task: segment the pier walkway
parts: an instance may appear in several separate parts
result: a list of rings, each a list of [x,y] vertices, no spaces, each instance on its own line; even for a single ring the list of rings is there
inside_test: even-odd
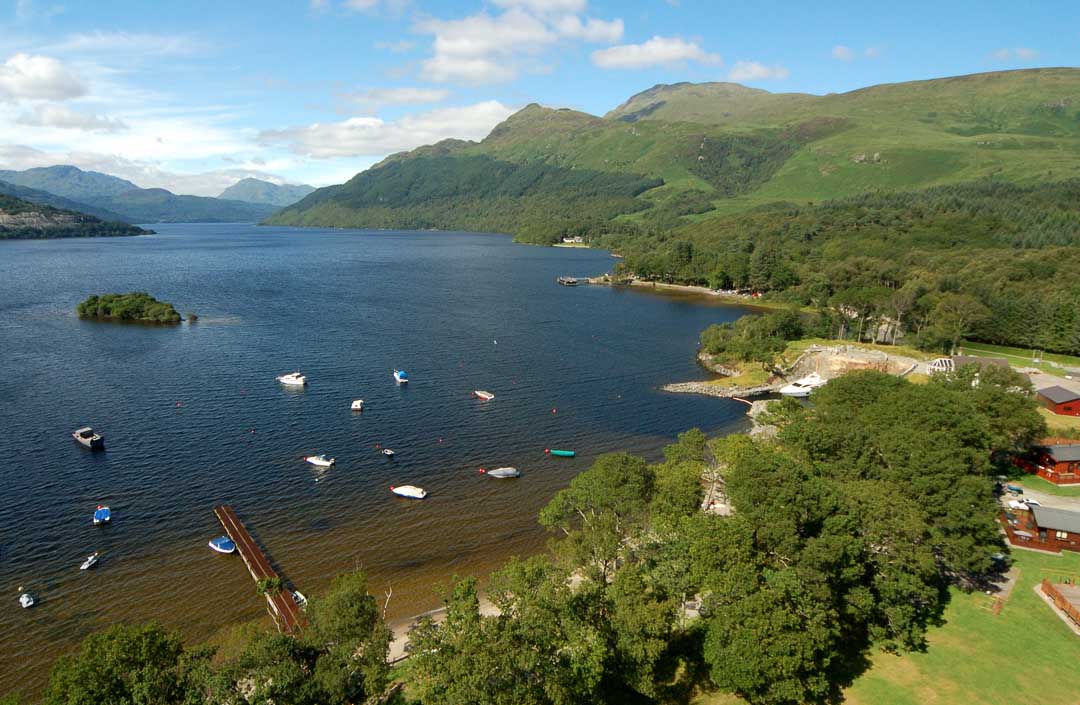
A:
[[[257,582],[262,579],[281,578],[271,566],[268,559],[230,505],[214,506],[214,513],[237,548],[253,579]],[[284,633],[294,635],[300,632],[305,622],[302,612],[289,591],[284,588],[276,594],[266,596],[269,611],[279,630]]]

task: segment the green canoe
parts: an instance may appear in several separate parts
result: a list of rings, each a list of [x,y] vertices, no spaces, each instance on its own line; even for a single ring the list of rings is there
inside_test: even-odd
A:
[[[552,449],[548,452],[553,456],[568,457],[575,457],[576,453],[572,450],[562,450]]]

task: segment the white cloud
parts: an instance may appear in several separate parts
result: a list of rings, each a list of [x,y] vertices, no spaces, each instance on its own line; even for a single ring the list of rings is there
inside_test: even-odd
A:
[[[849,62],[854,60],[855,56],[855,51],[850,47],[842,45],[837,45],[832,48],[831,54],[833,58],[840,60]]]
[[[481,139],[496,125],[515,111],[497,101],[488,101],[462,107],[443,108],[403,117],[390,122],[374,117],[356,117],[340,122],[262,131],[258,140],[264,145],[285,143],[293,153],[321,159],[340,157],[382,156],[451,138],[468,139]]]
[[[536,14],[575,14],[583,12],[587,5],[587,0],[493,0],[495,5],[504,8],[520,8],[528,10]]]
[[[594,43],[612,43],[619,40],[622,36],[624,31],[624,22],[620,19],[608,21],[592,18],[588,18],[583,22],[581,18],[576,15],[564,15],[555,21],[554,26],[557,32],[564,37],[579,39]]]
[[[601,68],[614,69],[635,69],[653,66],[692,62],[710,65],[718,65],[722,63],[721,57],[717,54],[705,52],[696,42],[690,42],[677,37],[655,36],[641,44],[620,45],[592,52],[592,62]]]
[[[345,0],[344,5],[348,9],[365,11],[373,8],[378,5],[379,0]]]
[[[513,8],[494,17],[485,12],[457,20],[428,20],[417,25],[417,31],[434,35],[434,55],[421,63],[421,77],[434,82],[460,82],[473,85],[503,82],[517,76],[518,67],[514,59],[521,54],[537,54],[557,40],[557,35],[540,19],[518,8]]]
[[[57,42],[47,46],[44,50],[54,53],[93,54],[104,54],[108,53],[165,56],[188,55],[204,51],[207,45],[203,40],[184,35],[172,35],[148,33],[130,33],[121,31],[107,32],[93,32],[72,34]]]
[[[996,60],[1001,61],[1028,62],[1035,60],[1038,56],[1038,51],[1034,49],[1025,47],[1018,47],[1016,48],[1001,48],[996,50],[991,53],[991,57]]]
[[[739,60],[730,71],[728,77],[731,81],[743,82],[769,80],[781,80],[789,77],[790,71],[785,67],[778,64],[770,67],[758,62]]]
[[[73,71],[56,59],[48,56],[29,55],[20,53],[13,56],[0,66],[0,102],[24,99],[33,100],[66,100],[87,94],[87,87]]]
[[[128,129],[127,125],[122,121],[100,116],[75,111],[65,106],[59,105],[37,105],[32,111],[21,114],[16,120],[17,124],[36,127],[50,127],[71,130],[78,130],[90,132],[120,132]]]
[[[875,59],[879,58],[882,52],[881,47],[872,46],[868,47],[864,50],[864,56],[869,59]]]
[[[421,105],[441,102],[449,96],[449,91],[444,89],[411,87],[397,87],[395,88],[376,88],[350,93],[343,93],[340,97],[365,110],[376,111],[383,107],[395,105]]]

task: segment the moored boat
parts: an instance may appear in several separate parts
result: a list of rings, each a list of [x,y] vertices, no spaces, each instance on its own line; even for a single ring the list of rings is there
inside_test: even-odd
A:
[[[91,427],[85,427],[76,430],[72,433],[72,437],[78,442],[88,448],[96,450],[104,448],[104,440],[102,436],[94,431]]]
[[[393,376],[395,380],[398,384],[406,384],[409,380],[408,375],[406,371],[401,369],[395,369],[393,372]]]
[[[576,452],[572,450],[550,449],[545,449],[545,453],[553,456],[564,457],[571,457],[571,458],[576,456]]]
[[[352,402],[351,407],[351,411],[362,411],[364,406],[364,401],[361,399],[357,399]]]
[[[578,280],[573,277],[563,276],[557,278],[557,283],[564,286],[578,286]]]
[[[479,399],[485,401],[489,401],[495,398],[494,394],[487,391],[479,390],[474,390],[473,395]]]
[[[321,467],[330,467],[336,464],[336,459],[329,457],[325,454],[319,454],[317,455],[307,456],[303,458],[307,463]]]
[[[384,456],[391,458],[395,456],[395,451],[389,448],[385,448],[381,451]]]
[[[93,515],[93,525],[99,525],[106,524],[111,521],[111,511],[109,507],[105,505],[97,505],[96,509]]]
[[[301,609],[306,608],[308,601],[305,595],[301,592],[297,590],[293,590],[291,594],[294,601]]]
[[[277,381],[282,384],[288,386],[297,386],[301,387],[306,385],[306,377],[299,371],[281,375],[276,378]]]
[[[29,608],[35,605],[36,601],[34,597],[28,592],[22,592],[19,596],[19,602],[22,608]],[[21,586],[19,589],[22,590]]]
[[[520,471],[513,467],[501,467],[490,470],[486,470],[480,467],[479,472],[493,478],[502,479],[518,478],[521,474]]]
[[[826,384],[827,380],[822,379],[818,373],[814,372],[807,376],[799,379],[779,389],[781,395],[799,398],[808,397],[816,389]]]
[[[208,546],[214,551],[225,554],[230,554],[236,552],[236,544],[227,536],[222,536],[210,540]]]
[[[402,497],[416,499],[424,499],[428,493],[422,488],[411,485],[404,485],[400,486],[390,486],[390,490],[395,494]]]
[[[94,552],[88,556],[84,562],[80,566],[80,570],[87,570],[91,568],[98,562],[99,554],[98,552]]]

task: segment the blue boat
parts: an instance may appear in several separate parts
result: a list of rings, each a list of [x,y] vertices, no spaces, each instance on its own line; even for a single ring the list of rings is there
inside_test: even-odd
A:
[[[210,540],[208,545],[213,550],[220,553],[230,554],[236,552],[236,544],[227,536],[222,536]]]
[[[407,371],[399,369],[395,369],[393,374],[395,381],[399,384],[405,384],[409,382]]]
[[[109,507],[104,505],[98,505],[93,516],[93,525],[101,525],[109,523],[111,520],[111,512]]]

